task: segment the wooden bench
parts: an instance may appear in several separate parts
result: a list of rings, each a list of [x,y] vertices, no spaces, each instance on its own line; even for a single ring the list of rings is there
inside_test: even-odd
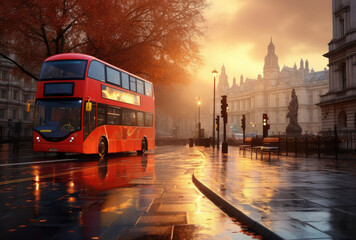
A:
[[[245,151],[247,150],[251,150],[252,140],[252,138],[251,137],[247,137],[245,140],[245,144],[244,145],[240,145],[239,148],[240,152],[242,149],[243,153],[243,156],[245,156]]]
[[[269,161],[270,159],[271,153],[275,153],[279,160],[279,137],[267,137],[263,139],[263,146],[260,146],[261,158],[262,161],[263,159],[263,154],[268,154],[269,156]],[[257,152],[256,153],[257,155]]]
[[[251,160],[252,158],[253,152],[255,152],[256,159],[257,159],[258,151],[264,146],[254,146],[250,148],[251,156]]]

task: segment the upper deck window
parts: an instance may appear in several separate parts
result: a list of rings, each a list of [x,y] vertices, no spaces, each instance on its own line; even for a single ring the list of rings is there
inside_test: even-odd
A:
[[[137,92],[141,94],[144,94],[144,82],[138,79],[137,80]]]
[[[88,77],[105,82],[105,65],[103,63],[96,61],[92,61],[90,64],[88,72]]]
[[[126,89],[129,89],[129,75],[123,72],[122,73],[122,87]]]
[[[152,85],[151,83],[145,82],[145,92],[146,96],[152,97],[153,96]]]
[[[136,92],[136,78],[135,78],[131,76],[130,77],[130,90]]]
[[[85,78],[85,73],[87,61],[85,60],[59,60],[57,61],[48,61],[43,64],[42,69],[40,75],[40,80],[81,80]]]
[[[107,69],[107,81],[109,82],[120,86],[121,85],[121,81],[120,72],[116,70],[109,67],[105,68]]]

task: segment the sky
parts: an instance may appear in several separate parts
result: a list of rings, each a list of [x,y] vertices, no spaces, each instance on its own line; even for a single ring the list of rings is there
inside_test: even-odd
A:
[[[201,52],[203,63],[196,73],[196,79],[204,81],[209,81],[213,79],[211,72],[215,69],[220,73],[224,63],[231,87],[234,75],[240,83],[240,75],[250,78],[254,78],[263,73],[264,58],[267,54],[267,47],[272,37],[281,70],[284,66],[293,67],[295,63],[299,66],[301,59],[309,61],[309,68],[319,71],[327,67],[328,59],[322,56],[328,52],[328,44],[332,38],[332,0],[210,0],[211,5],[206,11],[206,35],[201,41]]]

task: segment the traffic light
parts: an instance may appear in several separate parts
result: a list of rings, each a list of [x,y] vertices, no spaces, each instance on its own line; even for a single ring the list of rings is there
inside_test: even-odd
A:
[[[227,101],[227,97],[228,96],[224,95],[222,96],[221,97],[221,116],[224,120],[224,123],[227,123],[227,110],[228,106]]]
[[[246,126],[246,118],[244,114],[242,115],[241,124],[241,129],[245,130]]]
[[[219,121],[220,123],[219,115],[217,115],[215,120],[216,122],[216,131],[219,131]]]
[[[268,131],[270,128],[270,124],[268,124],[268,119],[269,119],[267,115],[268,114],[263,114],[263,137],[267,137],[268,135]]]

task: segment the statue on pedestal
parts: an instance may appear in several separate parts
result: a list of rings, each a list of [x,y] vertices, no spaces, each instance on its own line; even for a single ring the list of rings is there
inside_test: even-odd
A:
[[[298,99],[295,92],[295,88],[294,90],[293,88],[291,96],[291,100],[288,107],[289,112],[288,113],[286,117],[286,118],[290,118],[289,124],[288,125],[286,129],[287,136],[294,137],[301,136],[302,130],[302,129],[298,123],[297,121],[298,113]]]

